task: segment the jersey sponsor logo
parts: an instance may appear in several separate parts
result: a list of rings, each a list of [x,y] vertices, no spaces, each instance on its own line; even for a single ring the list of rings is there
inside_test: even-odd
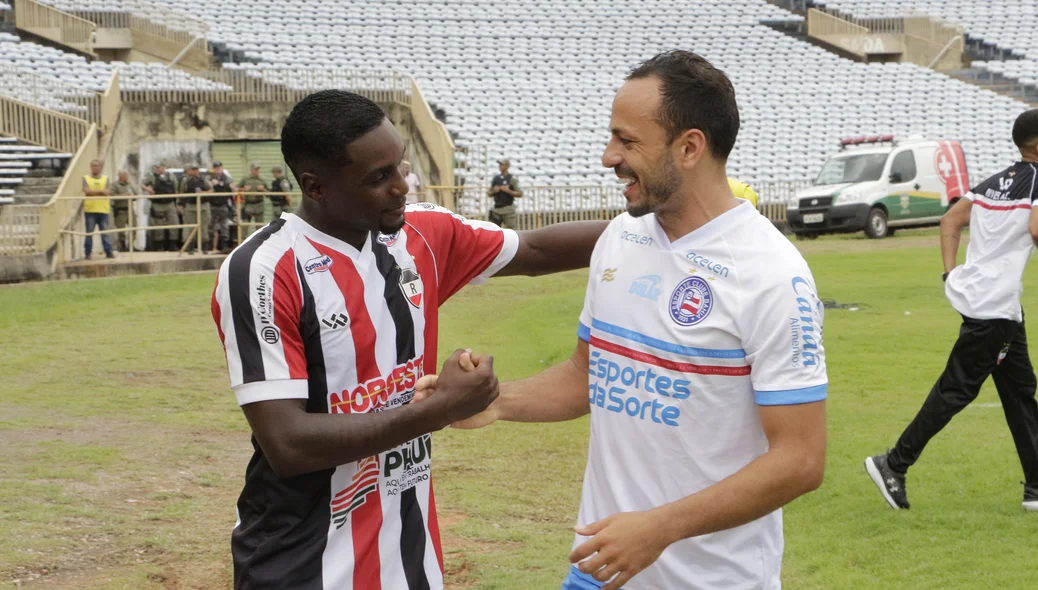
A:
[[[378,242],[388,247],[393,246],[397,241],[399,236],[399,232],[396,232],[390,235],[379,233],[376,239]]]
[[[719,276],[726,278],[729,273],[729,268],[721,263],[713,261],[703,256],[698,254],[694,251],[690,251],[685,254],[686,259],[694,264]]]
[[[658,286],[661,282],[663,278],[658,275],[645,275],[634,280],[629,289],[629,293],[633,294],[639,297],[653,301],[657,301],[661,292]]]
[[[329,270],[333,263],[333,261],[329,255],[325,255],[309,259],[304,265],[304,270],[309,274],[313,274],[317,272],[324,272]]]
[[[385,479],[386,496],[394,496],[403,491],[414,487],[423,481],[428,481],[430,476],[432,441],[428,433],[384,454],[383,475]]]
[[[332,497],[331,504],[332,521],[337,529],[341,528],[346,521],[350,513],[365,503],[369,494],[377,492],[380,468],[379,456],[364,459],[358,462],[358,470],[351,479],[351,483]]]
[[[424,286],[421,277],[416,271],[409,269],[403,269],[400,276],[399,283],[402,292],[412,306],[420,310],[423,296]]]
[[[355,386],[347,388],[339,392],[328,393],[329,413],[336,414],[375,412],[382,411],[409,402],[413,397],[415,384],[424,374],[424,355],[399,365],[387,376],[374,378]],[[403,395],[390,400],[390,396],[399,392]]]
[[[680,415],[680,409],[674,405],[661,402],[659,398],[669,398],[675,400],[683,400],[690,396],[690,381],[685,379],[673,379],[666,375],[657,374],[650,367],[645,370],[638,370],[637,366],[630,364],[622,364],[603,358],[600,352],[596,350],[591,353],[589,360],[589,403],[616,414],[625,414],[635,419],[646,420],[672,427],[678,426],[677,420]],[[643,399],[642,393],[651,395],[651,399]]]
[[[347,326],[350,317],[345,313],[335,313],[328,317],[322,319],[322,323],[330,329],[334,329]]]
[[[651,246],[654,239],[649,236],[638,234],[633,232],[623,231],[620,237],[621,240],[644,246]]]
[[[277,343],[280,339],[280,334],[279,329],[275,326],[269,325],[271,326],[266,326],[261,329],[261,338],[267,343],[272,345]]]
[[[817,355],[821,338],[821,314],[819,310],[821,302],[810,288],[809,283],[803,278],[798,276],[792,279],[792,287],[796,298],[797,312],[799,316],[790,317],[790,325],[792,345],[792,366],[796,368],[817,366],[818,362]]]
[[[431,211],[436,210],[437,206],[433,204],[429,203],[421,202],[423,203],[417,203],[416,206],[417,207],[424,210]]]
[[[690,276],[681,281],[675,289],[670,298],[670,314],[673,321],[681,326],[692,326],[704,321],[712,309],[713,299],[711,290],[706,280],[697,276]]]
[[[615,274],[618,269],[616,268],[608,268],[603,271],[601,281],[604,282],[611,282],[615,280]]]

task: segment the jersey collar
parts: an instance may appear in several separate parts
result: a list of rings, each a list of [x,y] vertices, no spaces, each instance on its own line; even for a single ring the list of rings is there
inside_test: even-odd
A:
[[[675,250],[684,248],[688,243],[694,243],[719,237],[736,226],[751,218],[751,215],[758,214],[750,202],[742,201],[739,205],[725,212],[693,231],[671,242],[666,233],[660,225],[655,214],[651,214],[651,219],[646,220],[650,230],[661,249]]]
[[[328,246],[352,258],[356,258],[371,251],[371,236],[370,231],[366,236],[365,241],[362,247],[359,251],[351,245],[339,239],[329,235],[314,228],[296,215],[291,213],[282,213],[281,218],[285,220],[285,225],[290,229],[304,235],[308,238]]]

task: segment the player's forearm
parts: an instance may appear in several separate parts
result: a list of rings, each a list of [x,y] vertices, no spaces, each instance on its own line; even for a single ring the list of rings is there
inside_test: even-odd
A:
[[[957,255],[960,243],[962,227],[947,217],[942,219],[940,229],[941,249],[944,268],[945,272],[949,272],[957,265]]]
[[[581,370],[576,360],[569,359],[524,380],[508,382],[501,385],[501,394],[494,404],[498,419],[519,422],[553,422],[571,420],[589,413],[590,409],[588,393],[588,376],[586,370]]]
[[[338,415],[299,412],[285,418],[292,422],[283,430],[286,434],[273,441],[259,441],[272,468],[282,477],[289,477],[332,468],[362,459],[393,448],[420,436],[443,428],[447,424],[432,408],[432,404],[416,404],[376,413]]]
[[[588,267],[595,244],[608,225],[609,221],[581,221],[555,224],[539,229],[522,232],[520,237],[532,250],[533,256],[524,269],[516,269],[512,274],[524,274],[532,276]]]
[[[798,447],[773,448],[739,471],[718,483],[700,492],[656,509],[661,524],[671,543],[684,539],[729,529],[754,521],[774,511],[800,496],[817,489],[822,483],[825,459],[824,453],[814,453]]]

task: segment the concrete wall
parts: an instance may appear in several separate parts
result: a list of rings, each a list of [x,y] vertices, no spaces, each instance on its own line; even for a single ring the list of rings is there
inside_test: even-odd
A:
[[[280,140],[281,129],[294,104],[288,103],[228,103],[214,104],[124,103],[121,117],[113,138],[113,145],[108,157],[117,166],[130,168],[132,177],[139,177],[133,170],[147,172],[156,158],[165,157],[172,168],[190,162],[206,165],[210,158],[207,145],[216,140]],[[428,152],[415,131],[409,109],[396,104],[383,104],[388,116],[404,139],[408,149],[408,156],[415,160],[420,170],[433,170]],[[423,178],[424,183],[429,184],[431,179]]]

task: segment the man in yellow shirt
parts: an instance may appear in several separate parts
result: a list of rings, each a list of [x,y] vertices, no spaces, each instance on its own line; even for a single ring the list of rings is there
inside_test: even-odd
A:
[[[755,208],[757,208],[759,199],[758,195],[750,186],[735,179],[729,177],[728,181],[730,189],[736,198],[744,199],[750,201]]]
[[[106,198],[86,198],[84,202],[85,223],[87,235],[85,239],[84,250],[86,259],[90,259],[93,243],[93,236],[91,235],[95,228],[103,232],[109,228],[109,219],[111,211],[110,200]],[[102,164],[101,160],[93,160],[90,164],[91,174],[83,177],[82,188],[85,197],[107,197],[111,195],[111,185],[108,177],[101,174]],[[108,234],[101,233],[101,241],[106,258],[115,258]]]

